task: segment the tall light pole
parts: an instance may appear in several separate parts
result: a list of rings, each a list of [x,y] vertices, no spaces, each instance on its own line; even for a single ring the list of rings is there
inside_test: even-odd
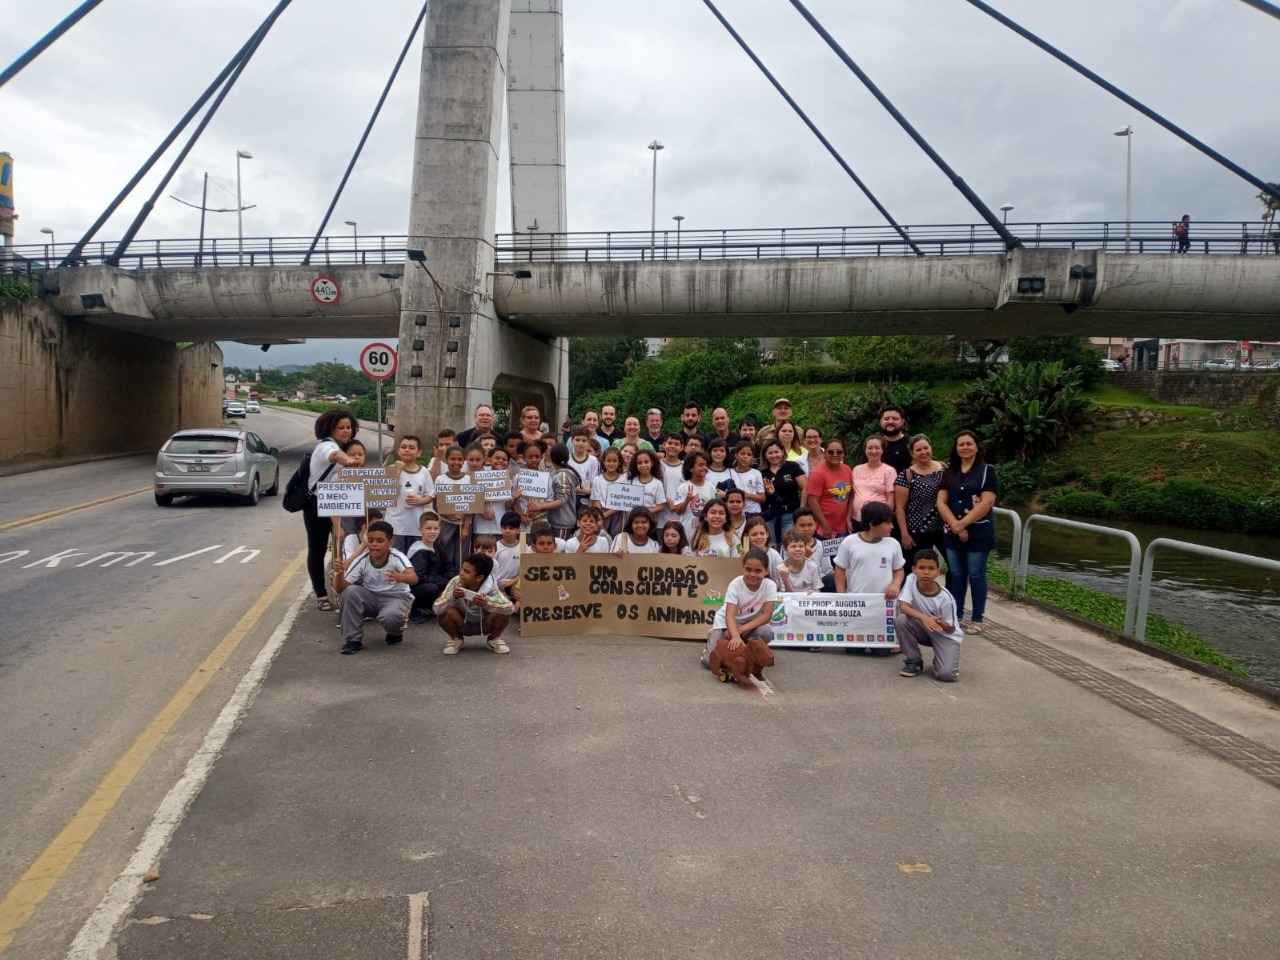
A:
[[[253,154],[246,150],[237,150],[236,155],[237,212],[238,262],[243,266],[243,224],[242,219],[243,207],[241,185],[241,159],[253,159]]]
[[[658,152],[664,149],[664,145],[655,139],[647,146],[653,153],[651,203],[651,253],[656,244],[656,200],[657,166]]]
[[[1126,138],[1126,179],[1125,202],[1125,252],[1129,254],[1131,241],[1132,205],[1132,143],[1133,129],[1130,124],[1124,127],[1113,131],[1113,135]]]
[[[679,259],[680,255],[681,232],[682,222],[685,218],[683,215],[674,215],[672,219],[677,223],[677,259]]]
[[[353,242],[353,248],[355,258],[358,262],[358,234],[357,230],[358,226],[358,222],[354,220],[347,220],[343,222],[352,228]]]
[[[47,262],[52,259],[50,247],[56,247],[56,242],[55,231],[51,228],[46,227],[44,228],[40,228],[39,232],[48,235],[50,239],[48,247],[46,245],[45,258]]]
[[[1006,203],[1001,205],[999,209],[1002,211],[1003,217],[1002,223],[1007,224],[1008,213],[1015,208],[1013,204]]]

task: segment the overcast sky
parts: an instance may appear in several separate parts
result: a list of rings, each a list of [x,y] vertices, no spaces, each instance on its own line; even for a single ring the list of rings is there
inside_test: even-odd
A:
[[[879,224],[874,210],[698,0],[564,0],[570,230],[648,229],[652,138],[660,139],[658,212],[660,226],[682,213],[686,229]],[[946,160],[992,208],[1011,202],[1010,221],[1124,219],[1124,142],[1111,131],[1132,123],[1134,220],[1255,220],[1262,210],[1252,187],[961,0],[808,0],[807,5]],[[78,239],[272,6],[272,0],[108,0],[0,92],[0,147],[14,154],[19,243],[41,242],[40,226],[53,228],[60,243]],[[314,232],[419,7],[419,0],[299,0],[285,13],[160,201],[140,237],[196,237],[199,213],[167,197],[169,193],[199,204],[203,173],[211,177],[209,205],[235,208],[235,150],[254,153],[243,165],[245,236],[308,236]],[[1237,0],[992,0],[995,6],[1266,181],[1280,179],[1273,76],[1280,22]],[[977,215],[785,0],[718,0],[718,4],[900,223],[976,223]],[[340,237],[354,219],[362,236],[405,232],[420,55],[417,41],[327,232]],[[75,6],[79,0],[4,0],[0,63],[8,64]],[[314,341],[302,347],[273,347],[268,359],[276,364],[355,359],[353,341]],[[98,235],[118,238],[158,179],[153,175]],[[235,237],[235,215],[210,213],[207,236]],[[264,360],[254,348],[226,346],[229,364]],[[510,230],[510,205],[504,179],[497,230]]]

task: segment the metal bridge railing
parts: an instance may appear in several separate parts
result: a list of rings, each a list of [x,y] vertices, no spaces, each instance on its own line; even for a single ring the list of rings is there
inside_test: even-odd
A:
[[[747,259],[915,256],[917,250],[928,256],[998,255],[1005,251],[1004,243],[987,224],[904,225],[907,240],[889,226],[862,226],[712,230],[611,231],[554,234],[538,232],[496,235],[495,254],[499,262],[627,262]],[[301,265],[311,244],[311,237],[258,238],[206,238],[202,246],[196,239],[135,240],[120,257],[122,269]],[[1130,223],[1128,241],[1124,221],[1010,223],[1009,228],[1027,248],[1098,250],[1109,253],[1164,254],[1176,251],[1169,221]],[[1191,254],[1280,255],[1280,228],[1254,222],[1198,222],[1192,226]],[[404,263],[409,240],[404,235],[323,238],[310,259],[313,267]],[[0,252],[0,272],[33,274],[57,266],[72,248],[72,244],[23,244]],[[83,265],[100,264],[114,253],[116,242],[89,243],[76,260]]]

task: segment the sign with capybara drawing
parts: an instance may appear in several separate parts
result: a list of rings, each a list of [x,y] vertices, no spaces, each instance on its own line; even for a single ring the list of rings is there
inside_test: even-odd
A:
[[[897,645],[894,633],[894,601],[888,601],[880,594],[780,593],[771,622],[774,637],[770,647],[823,647],[890,648]]]
[[[701,558],[651,554],[618,556],[606,554],[525,554],[521,556],[520,583],[522,602],[520,617],[520,636],[580,634],[612,634],[705,640],[730,582],[743,571],[738,559],[709,557]]]

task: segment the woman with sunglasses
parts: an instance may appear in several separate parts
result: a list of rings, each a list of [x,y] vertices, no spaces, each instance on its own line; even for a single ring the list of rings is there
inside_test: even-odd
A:
[[[818,520],[822,537],[827,538],[844,535],[850,531],[850,519],[852,504],[853,477],[851,468],[843,462],[845,444],[840,440],[834,437],[824,447],[824,462],[810,471],[804,504],[813,509]]]

